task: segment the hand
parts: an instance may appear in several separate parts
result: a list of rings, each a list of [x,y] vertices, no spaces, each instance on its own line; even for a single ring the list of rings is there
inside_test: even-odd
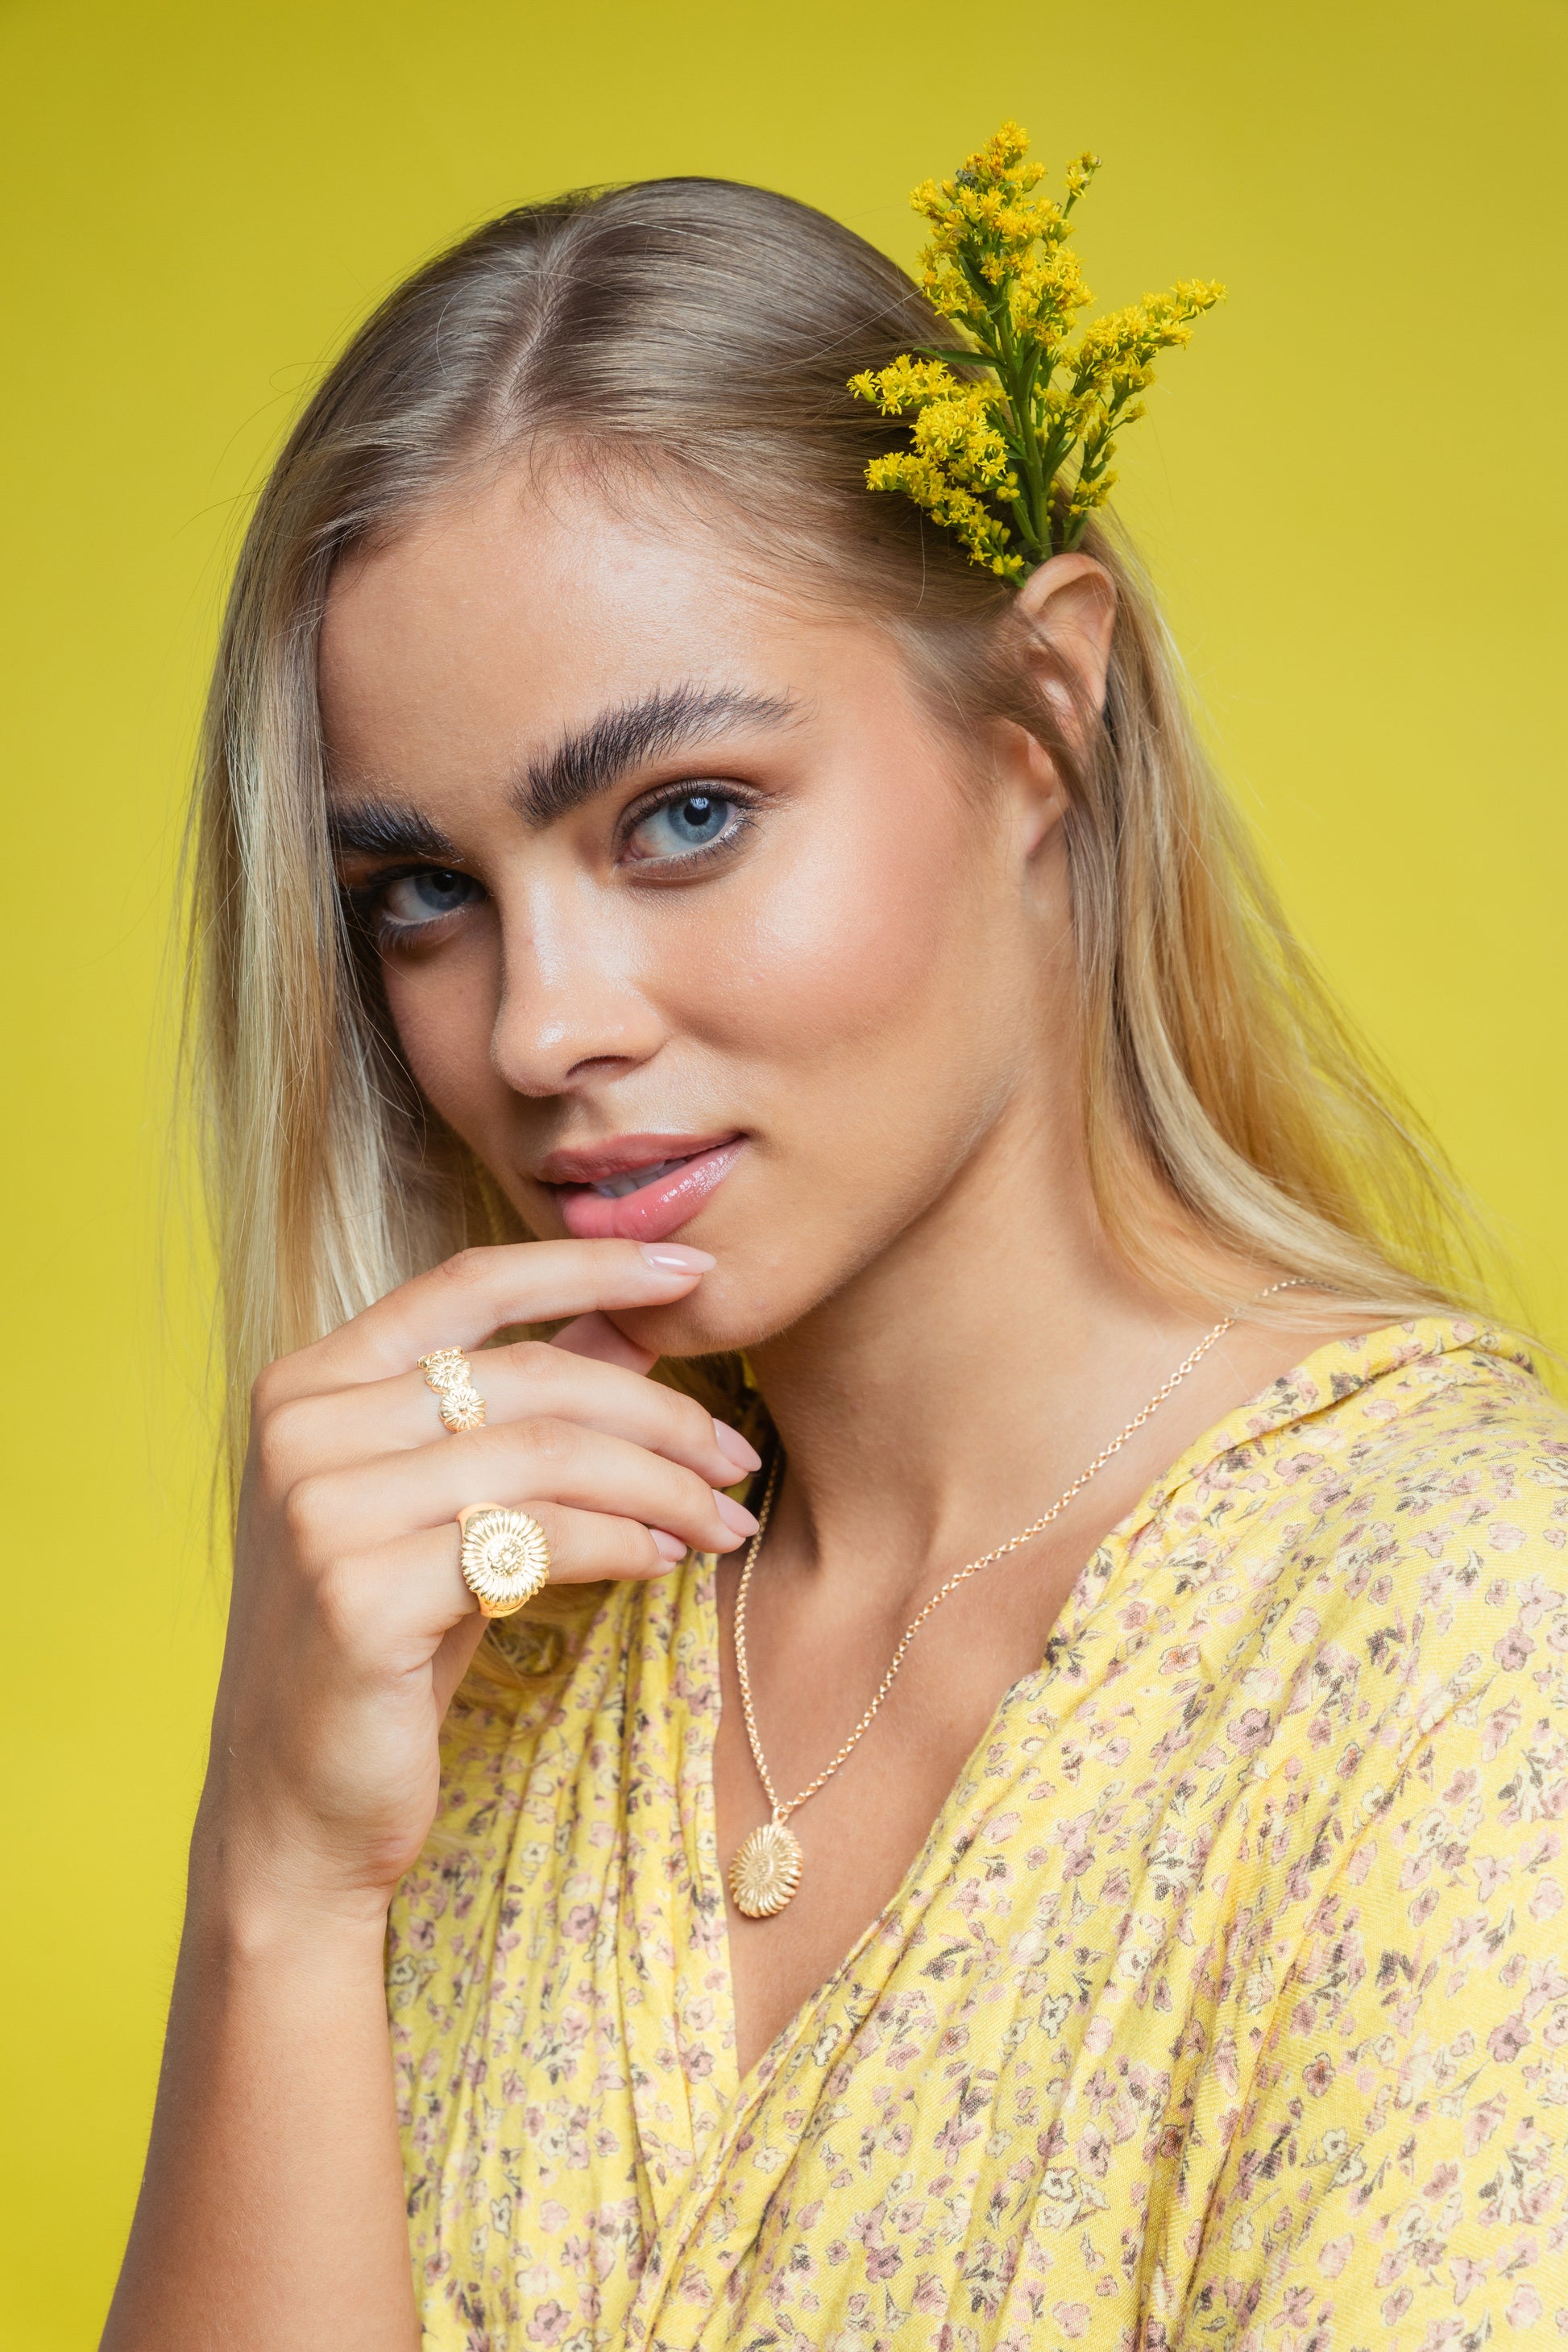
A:
[[[642,1377],[650,1360],[609,1323],[605,1311],[673,1302],[690,1292],[711,1260],[666,1245],[565,1241],[473,1250],[405,1285],[330,1337],[269,1367],[256,1383],[249,1453],[242,1489],[233,1602],[195,1857],[226,1906],[334,1908],[358,1919],[384,1912],[395,1884],[423,1846],[436,1808],[439,1723],[484,1630],[459,1570],[456,1513],[468,1504],[519,1504],[545,1528],[554,1582],[661,1575],[689,1549],[725,1552],[745,1539],[755,1521],[718,1489],[758,1465],[753,1448],[693,1402]],[[488,1349],[472,1361],[489,1418],[479,1431],[447,1434],[416,1360],[440,1347],[477,1348],[498,1328],[574,1316],[556,1342]]]

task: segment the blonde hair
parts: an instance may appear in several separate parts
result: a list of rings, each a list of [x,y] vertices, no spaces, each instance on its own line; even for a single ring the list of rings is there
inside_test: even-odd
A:
[[[1129,1259],[1163,1282],[1200,1281],[1148,1227],[1151,1198],[1175,1202],[1196,1238],[1324,1287],[1384,1319],[1456,1300],[1464,1237],[1443,1169],[1314,978],[1204,756],[1184,698],[1177,661],[1131,553],[1101,525],[1085,539],[1120,592],[1106,709],[1068,740],[1024,665],[1012,595],[906,502],[866,488],[867,460],[901,445],[903,430],[847,394],[847,377],[944,338],[940,320],[894,264],[839,225],[786,197],[722,182],[670,179],[510,211],[464,239],[396,289],[358,332],[308,404],[262,492],[237,564],[206,719],[195,822],[192,971],[237,1453],[253,1374],[459,1246],[521,1231],[483,1170],[422,1104],[339,906],[329,850],[314,657],[332,567],[348,549],[384,540],[478,469],[559,452],[722,518],[728,549],[758,553],[803,594],[887,626],[953,727],[1011,717],[1047,744],[1068,779],[1069,859],[1081,979],[1085,1124],[1090,1169],[1107,1230]]]

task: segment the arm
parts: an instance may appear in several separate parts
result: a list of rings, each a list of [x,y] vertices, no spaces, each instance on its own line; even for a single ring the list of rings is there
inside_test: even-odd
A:
[[[691,1289],[702,1267],[656,1263],[630,1243],[566,1243],[475,1252],[407,1286],[330,1339],[271,1369],[258,1384],[209,1772],[193,1842],[187,1914],[145,2180],[102,2352],[411,2352],[420,2337],[410,2273],[382,1968],[386,1912],[398,1878],[422,1848],[437,1797],[439,1723],[483,1629],[458,1569],[457,1510],[467,1503],[524,1503],[544,1527],[559,1580],[661,1574],[689,1547],[727,1551],[750,1522],[717,1488],[756,1462],[745,1441],[621,1362],[531,1345],[487,1351],[477,1369],[490,1418],[481,1430],[446,1436],[415,1361],[437,1345],[475,1345],[499,1328],[588,1311],[668,1302]],[[574,1343],[605,1356],[605,1325]]]
[[[382,1974],[383,1927],[370,1906],[359,1913],[289,1906],[239,1888],[198,1836],[148,2165],[103,2352],[189,2345],[341,2347],[341,2352],[401,2352],[420,2341],[410,2273]]]

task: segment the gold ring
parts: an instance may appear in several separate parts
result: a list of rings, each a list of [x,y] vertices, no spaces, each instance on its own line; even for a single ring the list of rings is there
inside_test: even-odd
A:
[[[448,1433],[456,1433],[478,1428],[486,1422],[486,1405],[473,1383],[469,1361],[462,1349],[455,1347],[437,1350],[417,1360],[427,1387],[437,1395],[439,1417]]]
[[[542,1527],[528,1513],[511,1507],[474,1506],[458,1512],[457,1523],[460,1533],[460,1568],[465,1582],[487,1618],[509,1616],[522,1608],[545,1585],[551,1572],[551,1554]]]

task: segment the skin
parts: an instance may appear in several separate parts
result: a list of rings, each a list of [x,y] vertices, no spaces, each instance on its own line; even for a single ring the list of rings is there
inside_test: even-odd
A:
[[[113,2352],[416,2345],[380,1969],[387,1904],[431,1822],[439,1720],[481,1630],[457,1567],[456,1509],[476,1500],[526,1503],[545,1524],[560,1579],[661,1575],[685,1544],[719,1552],[725,1692],[714,1779],[721,1856],[769,1813],[741,1726],[731,1632],[746,1514],[716,1492],[755,1461],[742,1441],[644,1376],[656,1356],[746,1347],[788,1457],[749,1613],[752,1685],[770,1769],[786,1796],[817,1773],[860,1715],[908,1620],[955,1567],[1036,1518],[1157,1390],[1213,1319],[1133,1276],[1104,1241],[1083,1163],[1062,783],[1040,746],[1011,725],[963,743],[935,719],[887,635],[743,579],[700,518],[658,530],[559,473],[549,489],[509,475],[340,567],[328,604],[320,669],[335,814],[353,838],[342,874],[373,933],[401,1047],[429,1103],[474,1149],[540,1242],[465,1254],[262,1376],[241,1517],[234,1606],[148,2179],[105,2345]],[[793,1822],[806,1856],[801,1893],[774,1920],[729,1920],[741,2067],[747,2070],[892,1896],[1005,1688],[1032,1667],[1087,1556],[1186,1444],[1340,1327],[1321,1314],[1295,1327],[1243,1318],[1037,1541],[959,1590],[918,1639],[869,1736]],[[731,1172],[652,1260],[632,1242],[571,1240],[547,1160],[632,1132],[744,1138]],[[520,813],[517,782],[604,714],[690,687],[731,707],[553,816]],[[1093,701],[1103,692],[1114,598],[1099,567],[1074,555],[1047,563],[1023,590],[1024,609]],[[427,1349],[555,1316],[572,1318],[555,1348],[494,1349],[478,1360],[486,1429],[447,1437],[413,1362]],[[740,815],[694,858],[657,803],[702,793]],[[426,863],[364,847],[367,812],[441,841]],[[1245,1302],[1279,1270],[1209,1255],[1213,1277]],[[1151,1182],[1149,1219],[1178,1231]]]

